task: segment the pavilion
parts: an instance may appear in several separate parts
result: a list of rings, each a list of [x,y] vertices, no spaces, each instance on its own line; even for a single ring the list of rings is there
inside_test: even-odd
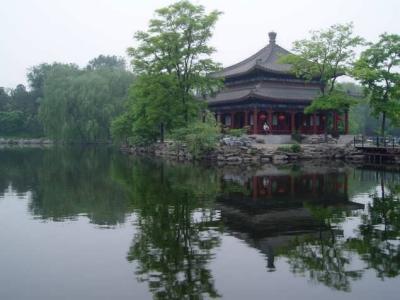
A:
[[[249,128],[250,133],[257,134],[264,133],[263,126],[267,122],[270,134],[290,134],[295,132],[305,134],[322,134],[325,130],[327,116],[323,113],[305,114],[304,110],[319,94],[320,90],[318,80],[305,80],[297,77],[291,70],[291,65],[278,62],[281,56],[291,53],[276,44],[276,32],[270,32],[268,45],[250,57],[238,63],[213,74],[212,76],[224,79],[224,88],[214,96],[206,99],[209,109],[215,113],[217,119],[224,127],[233,128]],[[343,120],[343,133],[348,134],[348,114],[346,111],[344,118],[335,112],[333,116],[333,131],[337,133],[339,122]]]

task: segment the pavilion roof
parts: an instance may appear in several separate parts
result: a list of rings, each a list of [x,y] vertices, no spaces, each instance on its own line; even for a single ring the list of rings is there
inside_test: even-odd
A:
[[[254,98],[268,100],[272,102],[289,102],[294,103],[298,102],[302,103],[306,102],[310,102],[318,96],[320,91],[318,86],[290,85],[270,83],[268,82],[264,82],[254,85],[239,87],[227,87],[218,93],[213,97],[209,97],[207,101],[209,105],[237,102],[243,101],[247,99]]]
[[[284,74],[291,74],[291,64],[283,64],[278,62],[279,58],[284,55],[290,54],[290,52],[281,47],[275,43],[276,35],[275,31],[268,34],[270,39],[269,44],[253,55],[246,59],[238,63],[224,69],[218,72],[213,73],[213,76],[226,78],[227,77],[232,77],[244,74],[249,72],[255,69],[263,70],[268,72]]]

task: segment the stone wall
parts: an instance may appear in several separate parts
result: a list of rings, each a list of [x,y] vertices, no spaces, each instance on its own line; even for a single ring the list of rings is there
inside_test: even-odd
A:
[[[9,145],[12,146],[12,145],[19,146],[38,145],[38,146],[43,145],[50,145],[54,143],[50,140],[45,138],[1,138],[0,136],[0,145],[4,145],[5,146]]]
[[[222,138],[216,150],[205,154],[201,157],[196,158],[197,160],[214,161],[221,165],[247,165],[265,163],[281,164],[291,162],[305,160],[343,160],[362,163],[364,156],[360,153],[350,144],[326,143],[300,144],[300,152],[293,152],[289,145],[284,146],[280,145],[265,144],[263,140],[251,136],[249,137],[226,137]],[[141,154],[149,154],[170,159],[183,160],[193,160],[193,156],[188,151],[186,145],[179,145],[172,141],[167,141],[162,144],[158,143],[149,147],[125,147],[123,150],[130,153]]]

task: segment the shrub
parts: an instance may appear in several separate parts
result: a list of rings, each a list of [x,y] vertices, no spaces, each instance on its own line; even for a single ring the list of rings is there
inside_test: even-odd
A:
[[[301,143],[302,139],[302,135],[298,132],[297,131],[294,133],[292,133],[292,140],[293,140],[298,143]]]
[[[301,152],[301,147],[300,145],[296,143],[297,144],[292,144],[290,147],[290,148],[293,153],[297,153]]]
[[[246,127],[242,128],[232,129],[230,128],[226,130],[226,134],[231,136],[238,137],[242,136],[246,134],[248,130],[248,127]]]
[[[208,152],[217,148],[218,141],[220,134],[220,129],[217,125],[215,121],[207,120],[207,122],[203,122],[197,121],[191,124],[187,127],[177,129],[172,132],[172,136],[176,141],[181,142],[187,145],[189,153],[194,157],[192,158],[198,158]]]
[[[301,152],[301,146],[298,144],[294,144],[290,145],[283,145],[278,147],[277,150],[282,152],[286,152],[297,153]]]

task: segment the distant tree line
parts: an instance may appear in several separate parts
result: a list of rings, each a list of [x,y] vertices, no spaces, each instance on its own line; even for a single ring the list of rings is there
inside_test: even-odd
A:
[[[86,67],[81,68],[74,64],[55,63],[51,64],[44,63],[30,69],[27,75],[29,88],[19,84],[15,89],[8,89],[0,88],[0,135],[6,136],[35,137],[45,136],[57,140],[79,142],[90,142],[107,141],[111,139],[110,129],[111,121],[123,112],[125,101],[129,87],[132,83],[134,78],[133,74],[127,70],[124,59],[113,56],[100,55],[89,62]]]

